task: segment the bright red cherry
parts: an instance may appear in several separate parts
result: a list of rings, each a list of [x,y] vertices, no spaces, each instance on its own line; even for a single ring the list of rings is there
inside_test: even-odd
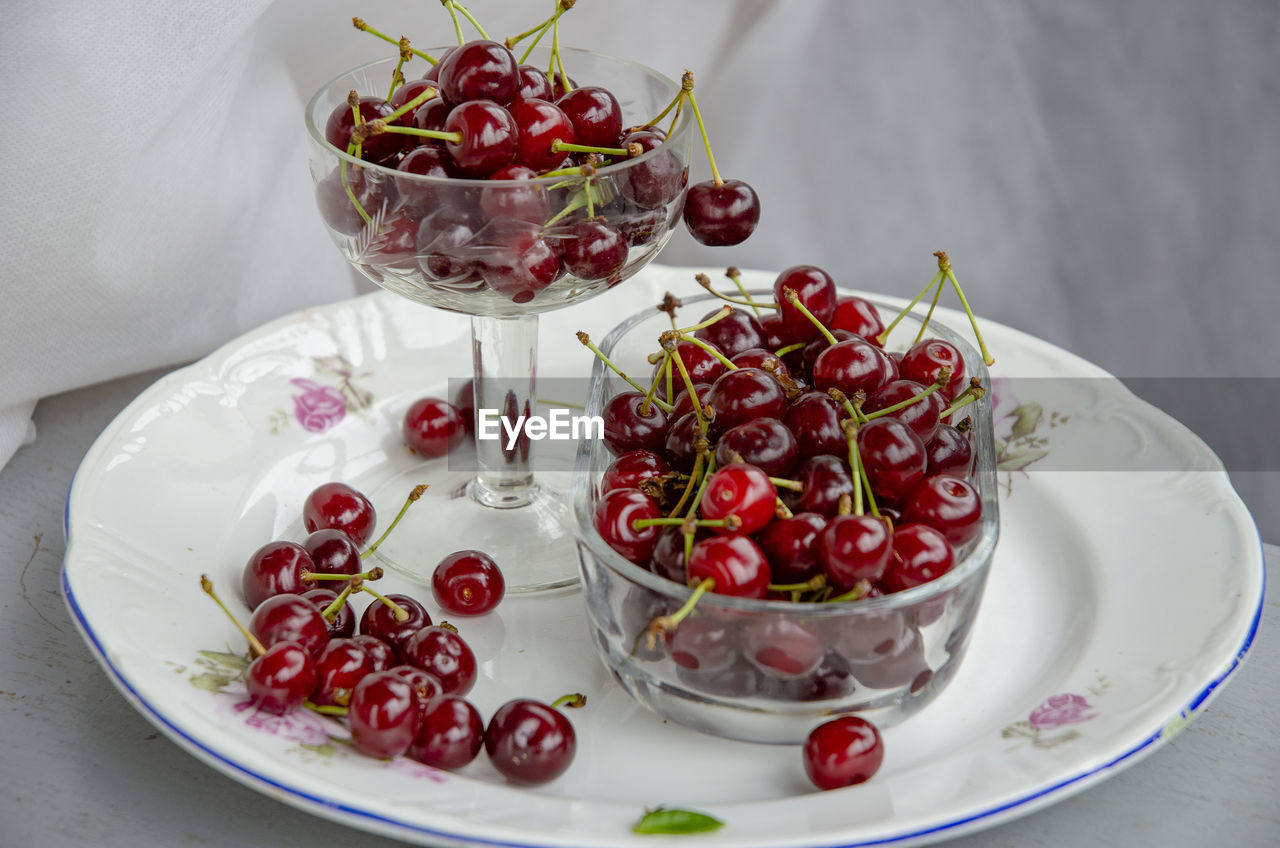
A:
[[[864,298],[853,296],[846,296],[838,298],[834,313],[828,325],[828,329],[842,329],[853,333],[880,347],[876,338],[886,328],[876,306]]]
[[[321,529],[335,529],[344,531],[357,546],[363,546],[371,538],[376,522],[376,513],[372,504],[364,495],[346,484],[335,482],[320,485],[307,496],[303,509],[303,522],[309,533]]]
[[[842,456],[847,454],[847,439],[840,425],[841,420],[848,417],[837,403],[828,395],[822,392],[809,392],[802,395],[791,403],[783,417],[783,422],[793,434],[803,434],[797,441],[798,454],[802,460],[813,456],[824,455]]]
[[[687,567],[689,583],[697,584],[708,578],[714,580],[713,592],[732,596],[763,599],[767,593],[770,577],[768,561],[755,543],[745,535],[734,534],[713,537],[694,545]]]
[[[439,625],[422,628],[404,643],[403,654],[406,662],[435,676],[441,683],[445,694],[464,696],[473,688],[477,677],[477,665],[474,653],[457,632]]]
[[[459,697],[446,695],[435,699],[427,705],[414,741],[408,752],[411,757],[427,765],[448,770],[460,768],[471,762],[484,744],[484,724],[477,710],[468,702]]]
[[[693,411],[693,401],[690,396],[688,388],[679,388],[673,405],[673,409],[668,418],[672,420],[679,418]],[[694,382],[694,391],[698,401],[700,409],[704,409],[709,398],[711,384],[703,382]]]
[[[331,639],[315,660],[317,681],[309,698],[315,703],[321,705],[347,706],[355,686],[366,676],[374,672],[373,662],[367,651],[357,642],[350,638]]]
[[[513,103],[509,110],[519,132],[516,143],[515,161],[538,172],[551,170],[559,166],[565,157],[565,153],[554,149],[555,141],[574,144],[575,138],[573,123],[560,107],[543,99],[521,99]]]
[[[250,698],[261,709],[278,714],[282,714],[297,706],[310,696],[316,685],[317,677],[312,655],[305,647],[293,642],[278,642],[251,663],[245,674],[246,688]]]
[[[322,529],[308,535],[303,544],[314,565],[314,571],[318,573],[340,575],[338,574],[352,575],[363,571],[359,550],[346,533],[340,530],[330,529]],[[346,581],[325,581],[325,587],[339,591],[346,586]]]
[[[773,288],[788,338],[796,342],[810,339],[819,334],[819,329],[786,298],[786,291],[794,291],[801,303],[825,326],[829,327],[837,306],[837,292],[834,280],[823,270],[813,265],[802,265],[789,268],[781,272],[776,279]]]
[[[617,228],[602,220],[591,219],[576,221],[565,228],[561,241],[562,260],[568,272],[583,280],[604,280],[615,276],[621,271],[627,260],[628,250],[626,239]]]
[[[416,736],[422,708],[417,693],[412,685],[390,671],[381,671],[367,675],[358,683],[352,693],[347,718],[354,746],[361,752],[374,757],[385,758],[398,756],[408,751]]]
[[[458,133],[462,137],[457,141],[446,141],[446,148],[460,171],[465,177],[483,179],[514,160],[518,130],[510,114],[501,106],[489,100],[475,100],[462,103],[455,107],[446,120],[444,130],[450,133]]]
[[[416,691],[424,716],[431,702],[437,698],[444,696],[444,688],[439,679],[432,674],[424,670],[408,664],[401,664],[390,667],[391,673],[409,683]]]
[[[776,511],[777,493],[766,472],[754,466],[741,461],[724,467],[714,472],[706,482],[700,508],[703,516],[708,519],[722,519],[732,514],[741,522],[739,527],[726,531],[747,534],[756,532],[773,520]]]
[[[523,64],[518,66],[520,85],[517,95],[517,99],[538,99],[546,101],[550,101],[554,99],[551,83],[545,72],[533,65]]]
[[[841,495],[854,493],[849,469],[840,458],[832,455],[817,455],[803,461],[793,473],[793,478],[802,484],[802,489],[799,493],[788,489],[783,491],[783,500],[793,512],[813,512],[828,517],[834,516],[837,512]]]
[[[707,400],[713,411],[712,426],[716,432],[721,433],[753,419],[764,418],[781,419],[787,408],[787,396],[780,383],[771,375],[764,371],[753,368],[738,368],[727,372],[715,380]]]
[[[941,339],[931,338],[918,342],[904,354],[900,369],[901,377],[927,386],[935,382],[943,366],[951,368],[951,375],[945,388],[940,391],[948,400],[953,400],[968,384],[963,358],[956,347]]]
[[[355,634],[356,619],[350,603],[345,601],[335,615],[327,623],[330,640],[351,637]],[[303,592],[300,596],[315,604],[323,613],[338,597],[339,593],[327,588],[317,588]]]
[[[824,790],[841,788],[865,782],[880,768],[884,755],[883,741],[873,724],[858,716],[843,716],[820,725],[811,732],[803,747],[803,758],[806,774],[817,787]]]
[[[648,562],[661,529],[659,525],[647,526],[637,529],[634,524],[636,520],[662,518],[662,513],[656,501],[639,490],[622,488],[613,490],[603,495],[596,503],[593,515],[593,526],[611,548],[630,561],[642,566]]]
[[[267,599],[254,610],[249,629],[266,648],[280,642],[294,642],[301,645],[313,654],[320,654],[329,639],[327,623],[314,603],[296,594],[281,594]]]
[[[368,634],[358,634],[350,638],[365,650],[370,659],[374,671],[381,671],[394,667],[398,661],[395,649],[383,640]]]
[[[509,105],[519,92],[521,83],[517,63],[512,51],[500,43],[486,40],[474,40],[454,49],[443,59],[439,61],[437,74],[441,92],[445,100],[453,104],[461,104],[467,101],[489,100],[503,106]]]
[[[882,583],[886,592],[902,591],[934,580],[951,570],[955,563],[954,549],[941,532],[924,524],[914,523],[900,526],[894,532],[892,561]]]
[[[595,86],[586,86],[575,89],[560,97],[556,102],[572,123],[577,143],[594,147],[617,147],[622,134],[622,114],[620,105],[614,95],[606,89]]]
[[[617,456],[634,450],[641,449],[657,452],[662,451],[668,426],[668,416],[657,404],[649,403],[647,411],[644,407],[645,396],[637,392],[622,392],[612,397],[603,409],[604,431],[603,436],[606,447]]]
[[[771,351],[761,347],[755,347],[743,351],[731,357],[732,363],[740,368],[756,368],[772,375],[782,383],[782,378],[791,376],[790,369],[786,362]]]
[[[686,226],[695,240],[709,246],[732,246],[745,241],[754,231],[760,217],[760,201],[752,187],[741,180],[729,180],[718,186],[712,181],[699,182],[690,187],[686,198],[683,215]]]
[[[946,404],[938,390],[927,396],[887,415],[908,425],[926,445],[934,437],[941,423],[940,415],[946,409]],[[909,400],[923,393],[927,387],[910,380],[894,380],[868,396],[862,408],[865,413],[873,413]]]
[[[422,94],[428,88],[433,87],[433,80],[420,79],[407,81],[396,88],[387,102],[393,111],[397,111],[404,106]],[[402,115],[393,122],[397,125],[407,127],[413,127],[414,112],[425,104],[439,99],[437,94],[414,109]]]
[[[923,443],[911,428],[899,421],[887,418],[871,420],[859,428],[857,440],[862,462],[872,489],[877,496],[895,500],[906,495],[923,477],[927,466],[927,456]]]
[[[609,466],[601,477],[600,490],[602,494],[621,488],[638,488],[643,481],[659,477],[670,472],[670,468],[665,460],[658,454],[648,450],[638,449],[620,454]]]
[[[818,536],[816,550],[830,582],[841,591],[847,591],[862,579],[874,583],[880,580],[889,564],[892,548],[892,534],[884,521],[868,515],[842,515],[832,519]]]
[[[689,341],[681,341],[676,346],[674,355],[679,356],[694,383],[712,383],[728,371],[723,362],[708,350]],[[672,361],[673,387],[676,392],[687,388],[678,366]],[[659,385],[658,393],[666,400],[666,383],[665,378]],[[654,368],[653,375],[655,379],[661,366],[660,361]],[[715,348],[718,353],[724,353]]]
[[[485,731],[484,744],[492,765],[511,782],[523,785],[536,785],[548,782],[561,775],[570,766],[576,751],[576,736],[570,721],[558,710],[535,700],[520,699],[507,702],[495,712]]]
[[[912,491],[903,505],[903,520],[907,522],[919,522],[939,530],[954,547],[960,547],[979,535],[981,528],[982,505],[980,497],[973,485],[963,479],[947,476],[925,477]]]
[[[813,367],[813,380],[815,388],[824,392],[835,387],[851,398],[859,390],[869,395],[896,377],[897,368],[882,350],[863,340],[856,338],[839,342],[826,348],[817,358]]]
[[[246,602],[250,608],[255,608],[269,597],[286,593],[297,594],[315,586],[315,582],[304,578],[304,573],[317,571],[316,565],[303,547],[294,542],[274,541],[262,546],[249,557],[242,574],[242,589]]]
[[[443,457],[466,440],[466,429],[464,419],[457,409],[443,399],[427,397],[415,401],[406,412],[402,422],[402,436],[409,449],[424,458]]]
[[[432,592],[437,603],[448,612],[460,615],[481,615],[494,609],[503,598],[505,591],[505,582],[502,572],[492,558],[478,550],[464,550],[450,554],[440,561],[432,575]]]

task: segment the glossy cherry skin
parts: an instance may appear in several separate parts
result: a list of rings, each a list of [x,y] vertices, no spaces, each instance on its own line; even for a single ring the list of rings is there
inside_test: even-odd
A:
[[[782,317],[777,310],[770,310],[759,318],[760,325],[765,334],[765,349],[776,350],[784,346],[788,343],[785,339],[785,327]]]
[[[814,364],[819,356],[833,344],[824,335],[818,335],[809,341],[798,354],[793,351],[785,356],[784,361],[790,363],[789,367],[796,365],[796,358],[799,357],[799,365],[795,370],[804,378],[812,380]],[[837,342],[862,339],[857,335],[845,330],[836,329],[830,331]]]
[[[398,661],[396,649],[381,639],[369,634],[358,634],[350,638],[365,650],[370,659],[374,671],[381,671],[394,667]]]
[[[424,458],[436,458],[446,455],[467,440],[465,422],[460,412],[448,401],[438,398],[427,397],[415,401],[406,412],[402,420],[401,433],[407,447],[413,452]]]
[[[644,396],[638,392],[622,392],[611,398],[603,409],[604,431],[603,436],[606,447],[617,456],[638,449],[648,450],[656,453],[662,451],[668,426],[668,418],[665,412],[655,404],[650,403],[646,411],[644,407]]]
[[[321,705],[348,706],[354,687],[366,676],[374,672],[373,662],[367,651],[358,643],[350,638],[331,639],[315,660],[316,682],[309,698],[315,703]]]
[[[751,186],[741,180],[729,180],[718,186],[712,181],[699,182],[690,187],[686,197],[683,216],[687,229],[697,242],[710,246],[731,246],[744,242],[754,231],[760,219],[760,201]]]
[[[898,527],[894,533],[892,562],[881,584],[886,592],[898,592],[932,581],[951,570],[955,563],[954,549],[941,532],[924,524],[910,523]]]
[[[732,307],[730,313],[714,323],[695,332],[695,337],[714,344],[726,356],[732,359],[742,352],[755,348],[761,348],[765,342],[765,336],[757,320],[748,311]],[[702,320],[708,319],[720,310],[716,309],[704,316]]]
[[[709,614],[699,614],[691,616],[680,623],[677,628],[666,635],[667,650],[673,662],[678,666],[692,671],[707,672],[722,671],[734,665],[739,656],[738,647],[739,637],[737,624]]]
[[[712,427],[719,434],[748,421],[759,418],[781,418],[787,409],[787,396],[781,385],[773,376],[762,370],[753,368],[737,368],[722,375],[713,383],[707,402],[713,412]]]
[[[718,469],[706,481],[700,508],[703,517],[709,519],[723,519],[730,515],[736,516],[740,523],[738,528],[723,531],[747,534],[756,532],[773,520],[776,511],[777,493],[767,474],[759,468],[744,462],[737,462]]]
[[[903,504],[903,521],[922,523],[941,531],[954,548],[960,547],[978,536],[981,530],[982,504],[978,493],[973,485],[963,479],[947,476],[925,477],[912,491]]]
[[[321,529],[336,529],[345,532],[357,546],[362,546],[370,540],[376,523],[376,513],[372,504],[364,495],[346,484],[335,482],[320,485],[308,495],[303,508],[303,523],[309,533]]]
[[[545,72],[533,65],[521,64],[518,68],[519,80],[520,84],[516,99],[538,99],[546,101],[550,101],[554,99],[551,83]]]
[[[735,461],[735,455],[742,461],[758,467],[768,476],[785,478],[794,468],[799,457],[797,440],[789,429],[775,418],[763,417],[748,421],[724,432],[717,441],[715,454],[718,466],[726,466]]]
[[[825,392],[832,388],[837,388],[851,398],[858,390],[870,395],[891,380],[896,379],[898,369],[882,350],[861,339],[856,338],[832,344],[818,356],[813,367],[813,384],[819,390]]]
[[[315,604],[299,595],[284,594],[270,597],[255,609],[250,621],[249,629],[264,646],[269,647],[280,642],[294,642],[301,645],[313,654],[319,654],[329,641],[328,627]]]
[[[679,418],[693,411],[693,401],[687,388],[678,388],[672,411],[667,417],[672,420]],[[694,383],[694,391],[701,409],[705,410],[711,387],[711,383]]]
[[[427,765],[448,770],[460,768],[473,761],[484,743],[484,725],[479,713],[470,703],[456,696],[447,695],[435,699],[427,705],[414,741],[408,752],[411,757]]]
[[[862,462],[872,489],[877,496],[896,500],[904,496],[923,478],[927,463],[927,457],[923,443],[911,428],[899,421],[882,417],[862,425],[858,432],[858,445]]]
[[[794,291],[800,302],[825,326],[829,326],[837,306],[837,292],[834,280],[823,270],[813,265],[798,265],[782,271],[775,280],[773,289],[788,339],[793,342],[805,341],[819,335],[820,330],[787,299],[786,291]]]
[[[638,449],[622,453],[611,463],[602,476],[600,490],[602,494],[621,488],[638,488],[643,481],[670,473],[670,467],[660,455],[650,450]]]
[[[838,511],[840,495],[854,493],[849,468],[837,456],[819,455],[803,460],[791,476],[804,486],[799,493],[785,488],[781,493],[784,501],[793,512],[814,512],[826,517],[834,516]]]
[[[613,94],[606,89],[596,86],[584,86],[564,94],[555,102],[571,121],[578,144],[596,147],[617,147],[622,135],[622,118],[621,107]]]
[[[849,591],[860,579],[874,583],[880,580],[889,564],[892,551],[892,535],[885,522],[868,515],[844,515],[833,518],[818,536],[816,549],[829,580],[840,592]]]
[[[593,515],[593,526],[609,546],[629,561],[642,566],[648,562],[660,531],[661,526],[648,526],[637,529],[634,525],[635,520],[662,518],[662,513],[655,500],[637,489],[616,489],[603,495],[596,503]]]
[[[858,335],[877,346],[881,346],[877,340],[878,335],[886,328],[876,306],[864,298],[853,296],[838,297],[834,312],[830,321],[827,325],[829,329],[842,329]]]
[[[654,547],[648,566],[650,571],[669,580],[682,584],[687,584],[688,578],[685,562],[685,538],[680,526],[668,526],[662,528]],[[711,537],[716,534],[709,528],[697,528],[694,538],[695,543]]]
[[[620,273],[627,260],[628,250],[626,239],[618,229],[602,220],[590,219],[575,222],[566,227],[560,242],[562,260],[568,272],[585,281],[609,279]]]
[[[543,99],[518,99],[509,109],[518,131],[515,154],[515,161],[538,172],[556,169],[565,158],[565,152],[553,150],[555,142],[575,143],[575,137],[573,123],[560,107]]]
[[[815,549],[816,540],[827,524],[827,519],[816,513],[802,512],[790,518],[773,520],[753,537],[769,561],[772,581],[781,584],[800,583],[810,579],[822,571],[822,564]]]
[[[367,137],[361,147],[361,159],[378,164],[387,164],[396,158],[406,147],[405,136],[398,134],[384,133]],[[344,100],[331,113],[326,123],[325,134],[327,142],[345,153],[348,149],[355,122],[352,108]],[[376,119],[384,119],[395,110],[388,102],[372,96],[362,96],[358,108],[363,122],[367,123]]]
[[[641,209],[658,209],[675,200],[679,195],[687,180],[687,171],[678,157],[668,151],[661,151],[629,165],[617,175],[619,190],[626,199]],[[621,142],[622,148],[634,143],[641,146],[644,155],[662,146],[664,139],[652,131],[636,131],[628,134]]]
[[[426,102],[413,112],[412,125],[419,129],[439,131],[444,131],[447,118],[453,107],[438,98]],[[445,151],[445,140],[417,137],[419,144],[414,149],[424,147],[435,148],[441,152]],[[452,159],[448,160],[452,166]]]
[[[815,785],[822,790],[836,789],[861,783],[871,778],[881,766],[884,755],[884,745],[874,725],[859,716],[843,716],[820,725],[811,732],[803,747],[803,760],[806,773]]]
[[[434,699],[444,696],[444,688],[439,679],[432,674],[424,670],[408,664],[390,666],[391,673],[409,683],[415,689],[424,716],[430,704]]]
[[[713,353],[689,341],[681,341],[676,345],[675,354],[680,357],[693,383],[712,383],[729,370]],[[674,390],[677,392],[688,387],[677,364],[671,363]],[[664,378],[659,385],[658,392],[663,399],[667,399],[666,392],[666,382]],[[656,378],[662,366],[660,361],[654,368],[653,376]],[[715,347],[717,352],[724,353]]]
[[[783,417],[783,422],[793,434],[802,434],[802,438],[796,439],[800,460],[819,455],[847,456],[847,439],[839,423],[848,416],[830,396],[821,392],[809,392],[802,395],[791,403]]]
[[[359,550],[344,531],[332,529],[323,529],[310,534],[302,543],[314,565],[314,571],[318,573],[338,575],[342,574],[349,575],[358,573],[363,569]],[[346,586],[346,581],[337,581],[327,580],[324,587],[338,592]]]
[[[559,710],[532,699],[517,699],[501,705],[491,718],[484,735],[484,744],[492,766],[511,782],[521,785],[536,785],[548,782],[563,774],[573,760],[576,750],[576,735],[570,722]]]
[[[296,594],[315,587],[315,581],[304,578],[304,573],[317,571],[316,566],[305,549],[297,543],[285,541],[273,541],[259,548],[249,557],[242,574],[242,589],[246,602],[250,608],[254,608],[270,597],[281,594]]]
[[[245,675],[246,689],[251,700],[262,710],[282,714],[297,706],[310,696],[316,685],[317,677],[313,659],[309,651],[299,644],[285,641],[277,643],[269,647],[266,652],[250,663]]]
[[[341,638],[350,638],[355,634],[356,618],[350,603],[345,601],[331,620],[326,619],[330,640]],[[323,588],[317,588],[302,592],[300,596],[310,601],[320,609],[322,613],[338,598],[338,593],[331,589]]]
[[[900,368],[901,377],[927,386],[936,381],[939,372],[945,366],[951,368],[951,375],[945,388],[939,392],[948,400],[953,400],[968,384],[963,358],[957,349],[947,341],[934,338],[927,338],[915,344],[904,354]]]
[[[732,363],[740,368],[755,368],[766,372],[778,379],[780,383],[791,376],[790,370],[784,359],[764,348],[757,347],[742,351],[731,358]]]
[[[765,676],[781,680],[789,680],[804,677],[816,671],[826,654],[826,643],[820,634],[796,621],[793,617],[783,614],[755,615],[743,623],[743,655]]]
[[[407,81],[396,88],[387,101],[393,111],[398,111],[407,104],[422,94],[429,88],[434,87],[432,80],[421,79]],[[413,109],[406,112],[393,122],[397,125],[407,127],[414,127],[413,121],[415,112],[428,102],[438,99],[438,93]]]
[[[398,756],[407,752],[415,739],[421,714],[421,706],[417,693],[412,685],[388,670],[369,674],[360,681],[352,692],[347,718],[354,746],[361,752],[374,757],[385,758]]]
[[[527,303],[564,273],[559,256],[538,225],[516,219],[503,219],[491,223],[487,231],[491,243],[479,263],[480,274],[489,287],[517,303]]]
[[[945,410],[946,404],[938,390],[927,396],[885,416],[901,421],[909,426],[926,445],[935,435],[941,423],[940,415]],[[886,384],[868,397],[862,408],[865,413],[873,413],[908,400],[923,393],[927,387],[910,380],[896,380]]]
[[[959,477],[964,477],[968,475],[972,466],[973,452],[968,436],[951,425],[944,424],[940,426],[932,441],[925,446],[928,455],[927,476],[945,475]]]
[[[404,659],[410,664],[434,675],[442,684],[445,694],[464,696],[473,688],[477,677],[477,663],[473,652],[463,639],[454,631],[440,626],[429,626],[420,630],[406,641],[403,649]]]
[[[549,217],[550,201],[543,185],[527,182],[536,178],[537,174],[531,167],[517,163],[512,163],[495,170],[488,178],[492,184],[483,188],[480,195],[480,209],[486,220],[509,218],[540,225]]]
[[[461,104],[467,101],[489,100],[503,106],[510,104],[520,91],[520,76],[515,56],[503,45],[489,40],[473,40],[454,49],[439,62],[437,74],[441,92],[445,100],[452,104]]]
[[[478,100],[461,103],[450,112],[443,131],[462,135],[459,141],[446,140],[446,148],[462,175],[470,178],[483,179],[514,160],[518,131],[515,123],[508,111],[492,101]]]
[[[505,580],[500,569],[491,557],[479,550],[464,550],[450,554],[440,561],[432,575],[432,593],[437,603],[446,611],[458,615],[480,615],[492,611],[503,599],[505,592]]]
[[[409,614],[404,621],[397,620],[395,611],[388,605],[376,599],[366,607],[359,620],[359,633],[379,638],[392,648],[397,658],[402,656],[401,646],[417,631],[432,624],[432,619],[423,605],[412,597],[397,592],[385,596]]]
[[[689,559],[687,567],[689,583],[696,585],[707,579],[715,580],[713,592],[733,596],[760,599],[765,597],[770,580],[768,561],[755,543],[745,535],[734,534],[713,537],[695,545]]]

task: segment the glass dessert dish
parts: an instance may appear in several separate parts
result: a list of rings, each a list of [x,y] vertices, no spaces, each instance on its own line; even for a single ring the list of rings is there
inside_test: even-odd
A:
[[[665,142],[641,155],[597,166],[593,173],[510,180],[465,179],[411,172],[358,159],[326,141],[326,123],[351,92],[384,96],[396,63],[390,58],[349,71],[322,87],[306,107],[311,169],[319,210],[333,241],[349,262],[373,282],[411,301],[471,316],[475,408],[518,414],[534,405],[538,314],[588,299],[631,277],[661,250],[679,219],[687,186],[691,120],[687,112],[677,117]],[[504,452],[502,439],[476,439],[474,460],[435,460],[405,479],[393,478],[371,495],[380,514],[391,515],[416,482],[432,483],[423,503],[411,510],[377,556],[411,578],[426,582],[439,558],[462,547],[482,549],[502,565],[509,592],[525,592],[573,585],[573,520],[564,497],[535,482],[528,442]],[[643,124],[663,110],[679,90],[679,83],[640,65],[589,51],[561,49],[564,64],[576,80],[611,90],[621,105],[624,127]],[[596,262],[594,225],[604,225],[623,238],[612,242],[612,260]],[[424,361],[422,393],[446,397],[445,380],[458,374],[432,374]],[[386,134],[372,137],[409,145],[423,141],[412,136]],[[535,52],[531,61],[546,66],[548,54]]]
[[[969,435],[975,460],[968,479],[977,489],[983,506],[979,534],[956,552],[954,568],[931,582],[887,595],[837,603],[798,603],[703,594],[691,616],[663,638],[648,639],[647,628],[656,617],[671,614],[687,602],[694,590],[634,564],[612,549],[595,529],[592,518],[602,473],[613,459],[603,441],[585,441],[579,449],[572,501],[580,526],[579,556],[592,635],[602,660],[627,692],[663,717],[704,732],[749,741],[797,744],[817,725],[834,716],[856,712],[883,728],[901,722],[934,699],[948,685],[961,661],[978,611],[999,533],[995,455],[990,397],[985,397],[962,410],[972,423]],[[618,325],[599,346],[624,372],[643,373],[657,337],[671,326],[667,314],[649,309]],[[598,414],[610,397],[628,388],[599,360],[592,375],[588,410]],[[977,351],[956,334],[934,322],[927,332],[954,345],[963,355],[967,373],[990,386],[988,373]],[[913,313],[904,318],[885,348],[913,339],[921,319]],[[686,299],[692,316],[717,305],[713,296]],[[895,307],[876,303],[887,315],[898,312]],[[685,653],[682,641],[699,647]]]

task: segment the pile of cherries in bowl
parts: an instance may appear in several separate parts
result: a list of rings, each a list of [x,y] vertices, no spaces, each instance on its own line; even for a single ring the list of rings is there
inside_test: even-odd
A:
[[[591,523],[582,562],[591,619],[605,661],[629,692],[664,715],[713,733],[763,741],[797,741],[825,715],[878,709],[878,724],[892,724],[922,706],[946,684],[964,650],[998,532],[985,366],[971,347],[941,326],[898,351],[884,349],[886,327],[875,304],[861,297],[840,295],[831,277],[815,266],[796,266],[776,277],[773,303],[740,299],[707,313],[696,323],[661,333],[651,385],[619,390],[604,361],[611,354],[632,356],[621,370],[636,373],[635,358],[658,319],[642,315],[615,331],[597,366],[593,398],[605,420],[604,445],[581,452],[579,470],[594,471],[594,484],[580,488],[579,514]],[[920,325],[909,315],[904,335]]]

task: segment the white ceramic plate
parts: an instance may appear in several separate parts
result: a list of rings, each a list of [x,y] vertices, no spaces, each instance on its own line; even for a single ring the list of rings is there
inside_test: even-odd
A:
[[[887,758],[877,777],[860,787],[814,792],[804,777],[798,748],[729,742],[667,724],[639,708],[613,683],[588,643],[580,594],[507,599],[495,615],[457,623],[483,663],[473,700],[486,717],[507,698],[585,692],[589,706],[570,715],[580,736],[577,760],[560,780],[533,790],[508,787],[482,757],[459,773],[445,774],[407,760],[366,759],[329,737],[339,726],[305,712],[274,720],[245,708],[234,657],[244,645],[197,585],[205,572],[233,598],[248,553],[295,526],[304,495],[321,482],[339,478],[368,489],[412,463],[396,435],[399,416],[426,389],[467,373],[467,322],[381,293],[285,317],[164,378],[141,395],[109,426],[86,456],[69,495],[63,586],[67,603],[85,639],[127,700],[168,736],[222,773],[288,803],[356,827],[432,844],[539,846],[626,846],[652,843],[629,831],[646,806],[698,808],[728,823],[698,844],[746,846],[838,846],[924,842],[975,830],[1039,808],[1096,783],[1155,749],[1200,710],[1237,666],[1254,636],[1263,594],[1263,560],[1255,526],[1211,451],[1176,422],[1125,392],[1093,365],[1030,336],[987,322],[983,330],[999,361],[993,371],[1010,469],[1048,449],[1050,456],[1004,474],[1001,542],[969,653],[951,687],[923,713],[886,733]],[[615,292],[571,310],[545,316],[541,373],[586,375],[590,365],[569,331],[580,327],[600,336],[621,316],[656,301],[662,291],[697,292],[686,269],[651,268]],[[429,592],[385,580],[391,589],[408,590],[431,605]],[[1083,378],[1070,381],[1000,382],[1009,377]],[[1127,470],[1071,471],[1073,455],[1090,467]],[[748,285],[768,287],[771,275],[748,274]],[[955,312],[938,313],[960,330]]]

